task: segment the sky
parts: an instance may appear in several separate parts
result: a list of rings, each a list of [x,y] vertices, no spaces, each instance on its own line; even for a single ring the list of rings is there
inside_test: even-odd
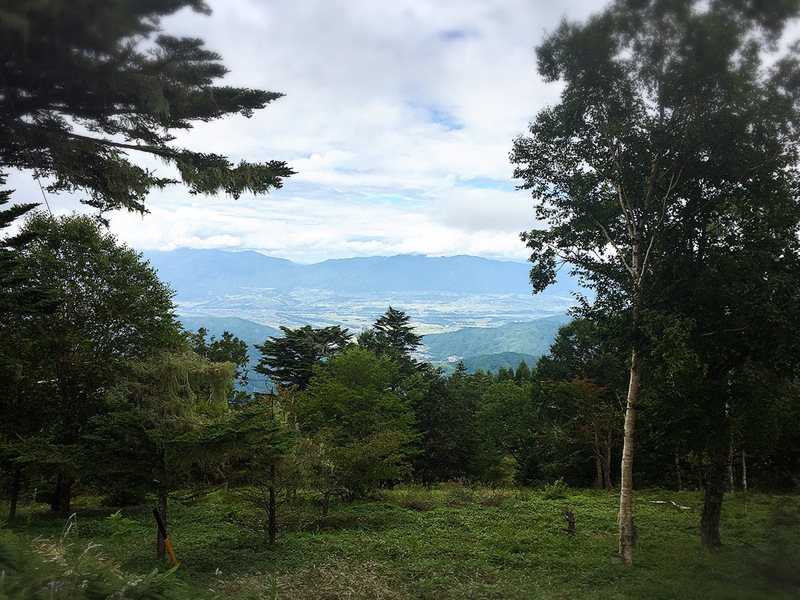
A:
[[[580,22],[605,6],[598,0],[210,0],[211,17],[185,11],[161,21],[164,32],[202,38],[209,49],[219,52],[230,72],[221,83],[280,92],[286,95],[247,119],[239,116],[196,126],[176,142],[193,150],[223,153],[235,161],[285,160],[297,173],[265,197],[192,196],[180,185],[152,193],[147,202],[150,214],[110,213],[111,232],[138,251],[195,248],[256,251],[306,264],[334,258],[415,253],[433,256],[471,255],[524,262],[528,255],[518,233],[536,227],[529,192],[516,190],[508,155],[514,138],[525,133],[528,124],[543,107],[558,102],[559,84],[545,83],[536,71],[534,47],[565,18]],[[42,196],[30,174],[16,174],[8,182],[26,197]],[[72,197],[48,196],[54,213],[69,213],[78,206]],[[168,176],[164,164],[137,160]]]

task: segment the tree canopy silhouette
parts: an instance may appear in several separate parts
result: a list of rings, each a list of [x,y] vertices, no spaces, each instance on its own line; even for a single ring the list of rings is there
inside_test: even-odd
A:
[[[227,193],[235,198],[246,192],[260,194],[277,187],[294,172],[285,162],[274,160],[233,163],[225,156],[186,149],[175,144],[177,132],[191,128],[194,123],[212,121],[236,114],[248,117],[283,94],[215,84],[228,72],[217,53],[205,48],[202,39],[170,36],[160,31],[159,20],[182,9],[211,13],[203,0],[121,0],[117,2],[96,2],[92,0],[60,0],[51,2],[2,2],[0,9],[0,172],[13,168],[32,170],[36,175],[50,178],[48,190],[86,193],[85,203],[103,210],[122,208],[144,212],[146,198],[151,189],[182,182],[194,193]],[[137,164],[130,157],[133,152],[150,154],[177,168],[179,179],[160,175]]]

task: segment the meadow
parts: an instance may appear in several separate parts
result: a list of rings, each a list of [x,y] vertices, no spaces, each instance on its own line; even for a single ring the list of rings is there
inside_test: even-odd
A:
[[[332,504],[329,517],[320,520],[316,505],[298,503],[281,507],[281,530],[275,547],[268,548],[262,526],[264,514],[243,499],[242,490],[222,490],[170,506],[169,536],[181,565],[170,572],[170,562],[156,565],[154,554],[155,528],[150,505],[118,509],[103,507],[96,497],[77,498],[75,515],[66,523],[51,515],[44,504],[25,504],[13,529],[0,530],[0,598],[75,598],[104,597],[92,591],[91,572],[104,569],[129,583],[115,597],[147,598],[422,599],[608,599],[641,598],[664,599],[713,598],[781,600],[800,597],[800,496],[738,492],[726,496],[722,527],[724,547],[716,552],[701,547],[698,534],[702,493],[645,490],[636,494],[635,509],[638,538],[633,568],[615,562],[618,496],[613,492],[568,489],[554,484],[542,490],[480,488],[446,484],[435,488],[405,487],[384,491],[369,501]],[[574,514],[576,531],[570,534],[564,513]]]

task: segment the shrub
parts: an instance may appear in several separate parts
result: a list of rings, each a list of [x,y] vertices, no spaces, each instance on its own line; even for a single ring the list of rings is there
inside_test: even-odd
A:
[[[564,481],[564,480],[560,478],[552,483],[545,485],[543,492],[543,498],[548,500],[567,499],[567,493],[569,489],[568,485]]]

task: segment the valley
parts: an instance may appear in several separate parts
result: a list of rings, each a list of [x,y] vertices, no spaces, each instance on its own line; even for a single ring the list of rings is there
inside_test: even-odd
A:
[[[529,363],[548,351],[560,325],[570,320],[565,314],[576,302],[574,293],[580,289],[575,279],[564,273],[559,282],[541,294],[533,296],[528,281],[529,265],[468,256],[436,257],[409,255],[332,260],[305,266],[256,253],[182,249],[170,252],[148,252],[146,257],[175,291],[176,309],[187,330],[205,327],[214,336],[228,330],[251,346],[251,360],[257,356],[252,346],[280,334],[278,327],[341,326],[356,334],[370,327],[390,306],[407,313],[416,332],[425,336],[419,358],[445,366],[463,360],[470,371],[479,368],[491,370],[524,360]]]

